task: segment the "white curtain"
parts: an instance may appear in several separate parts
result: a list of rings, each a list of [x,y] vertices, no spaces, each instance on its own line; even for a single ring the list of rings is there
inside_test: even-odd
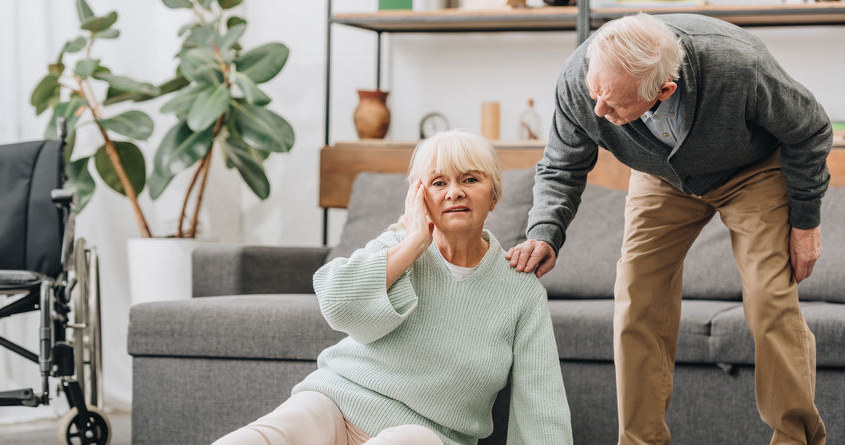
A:
[[[47,65],[55,60],[64,42],[81,34],[74,1],[36,0],[3,2],[0,12],[0,144],[42,139],[49,111],[38,117],[29,103],[31,91],[47,71]],[[110,190],[98,180],[96,196],[77,218],[76,235],[87,239],[89,245],[97,248],[100,258],[105,399],[107,409],[128,410],[131,403],[131,361],[126,350],[126,340],[130,299],[127,280],[126,240],[139,235],[128,200]],[[189,11],[166,9],[160,1],[122,2],[87,0],[95,13],[101,16],[115,9],[120,16],[115,27],[121,31],[120,39],[99,41],[94,45],[93,57],[99,58],[116,73],[157,84],[172,77],[176,67],[173,56],[179,49],[178,28],[192,18]],[[223,170],[218,159],[210,176],[202,219],[206,236],[229,242],[240,241],[240,184],[233,172]],[[37,365],[0,347],[0,391],[30,387],[40,394],[41,384]],[[180,199],[179,184],[189,178],[177,176],[175,184],[157,202],[152,202],[146,193],[141,194],[141,203],[155,235],[172,233]],[[34,312],[0,320],[0,334],[37,353],[38,314]],[[0,425],[63,415],[68,410],[64,396],[55,392],[57,382],[52,382],[53,405],[36,409],[21,407],[0,407]],[[176,118],[157,113],[164,99],[148,103],[119,106],[106,112],[109,116],[131,108],[144,110],[155,120],[156,131],[148,141],[140,145],[149,163],[158,143]],[[92,153],[102,142],[89,124],[77,137],[75,156]],[[65,60],[74,60],[70,54]]]

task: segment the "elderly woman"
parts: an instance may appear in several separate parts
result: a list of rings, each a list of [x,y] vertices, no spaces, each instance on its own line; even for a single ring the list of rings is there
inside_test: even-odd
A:
[[[293,388],[293,395],[272,413],[218,440],[217,444],[398,444],[409,445],[472,444],[493,433],[492,408],[497,393],[512,381],[508,434],[508,444],[572,444],[570,417],[545,292],[535,275],[520,273],[509,266],[501,246],[484,225],[488,213],[493,210],[502,192],[500,167],[493,147],[480,136],[454,131],[433,136],[416,146],[411,163],[405,212],[396,224],[347,258],[338,258],[322,267],[314,276],[314,287],[323,313],[330,326],[350,336],[319,354],[318,369]]]

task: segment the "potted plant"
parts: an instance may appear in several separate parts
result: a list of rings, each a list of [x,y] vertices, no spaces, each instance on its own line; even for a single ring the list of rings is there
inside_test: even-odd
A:
[[[182,46],[176,57],[178,64],[173,78],[157,86],[114,74],[92,55],[92,48],[98,39],[119,37],[119,32],[113,28],[118,14],[113,11],[103,16],[95,15],[85,0],[77,0],[76,6],[84,35],[67,42],[45,76],[32,93],[31,102],[38,114],[50,109],[53,113],[46,132],[47,137],[55,137],[58,117],[65,120],[68,132],[68,144],[65,152],[69,186],[74,188],[78,196],[76,211],[82,211],[96,188],[90,166],[111,189],[126,196],[130,201],[142,238],[153,237],[137,198],[146,186],[152,199],[159,198],[177,174],[191,170],[191,180],[184,194],[177,226],[170,238],[195,238],[212,156],[216,150],[225,160],[225,165],[238,171],[245,184],[261,199],[269,197],[270,187],[262,162],[275,152],[288,152],[294,143],[294,132],[286,120],[266,107],[271,98],[258,86],[276,77],[285,64],[290,51],[284,44],[273,42],[245,51],[239,43],[247,21],[230,13],[243,0],[163,0],[164,5],[173,9],[185,8],[193,11],[193,20],[181,28]],[[148,140],[153,131],[153,120],[142,111],[132,110],[107,118],[106,109],[117,103],[146,101],[162,96],[170,96],[159,111],[175,115],[177,122],[163,137],[148,169],[142,152],[136,144]],[[181,255],[159,252],[147,254],[132,248],[135,242],[130,240],[130,272],[145,278],[129,280],[133,283],[155,282],[141,265],[148,263],[164,267],[162,271],[190,282],[189,256],[192,245]],[[103,146],[89,156],[74,156],[76,131],[85,115],[90,117],[103,139]],[[64,57],[83,51],[72,72],[66,72]],[[107,85],[104,99],[97,99],[91,83],[103,80]],[[164,259],[182,256],[183,267],[163,266]],[[184,290],[172,290],[177,294],[185,294]]]

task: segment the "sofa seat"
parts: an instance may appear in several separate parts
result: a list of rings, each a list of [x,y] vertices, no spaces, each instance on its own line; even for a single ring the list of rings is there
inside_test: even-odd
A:
[[[128,352],[134,356],[195,357],[211,358],[279,360],[314,360],[323,349],[337,342],[346,335],[331,329],[321,315],[316,298],[313,294],[259,294],[253,295],[209,297],[187,300],[147,303],[133,306],[130,316],[130,329]]]
[[[801,302],[802,313],[816,339],[817,367],[845,367],[845,344],[842,340],[845,336],[845,304],[814,301],[812,302]],[[754,364],[754,346],[752,337],[747,327],[742,307],[740,306],[719,314],[713,320],[712,347],[712,358],[715,362],[722,363],[750,365]]]
[[[561,360],[586,360],[613,361],[613,339],[612,332],[614,308],[612,299],[595,300],[549,300],[549,306]],[[711,337],[713,320],[723,313],[741,308],[740,303],[724,301],[689,300],[682,302],[681,318],[678,337],[677,362],[700,363],[717,363],[711,359]]]

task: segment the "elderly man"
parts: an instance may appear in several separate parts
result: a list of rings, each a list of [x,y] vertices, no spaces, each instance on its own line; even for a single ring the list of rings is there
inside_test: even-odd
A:
[[[814,403],[815,341],[800,312],[796,284],[809,276],[821,251],[820,202],[830,180],[825,161],[833,139],[828,117],[809,91],[789,76],[756,37],[726,22],[702,16],[681,14],[655,17],[642,14],[609,22],[574,52],[566,62],[557,84],[555,117],[544,156],[537,166],[534,202],[529,218],[527,240],[507,253],[513,267],[541,275],[552,269],[567,227],[576,212],[588,173],[597,161],[597,146],[603,146],[632,169],[625,212],[625,233],[615,284],[614,345],[620,444],[668,444],[670,436],[665,417],[670,401],[681,305],[682,267],[685,255],[702,228],[717,211],[731,232],[734,254],[742,279],[745,316],[755,342],[757,405],[762,418],[774,431],[771,444],[824,444],[826,430]]]

